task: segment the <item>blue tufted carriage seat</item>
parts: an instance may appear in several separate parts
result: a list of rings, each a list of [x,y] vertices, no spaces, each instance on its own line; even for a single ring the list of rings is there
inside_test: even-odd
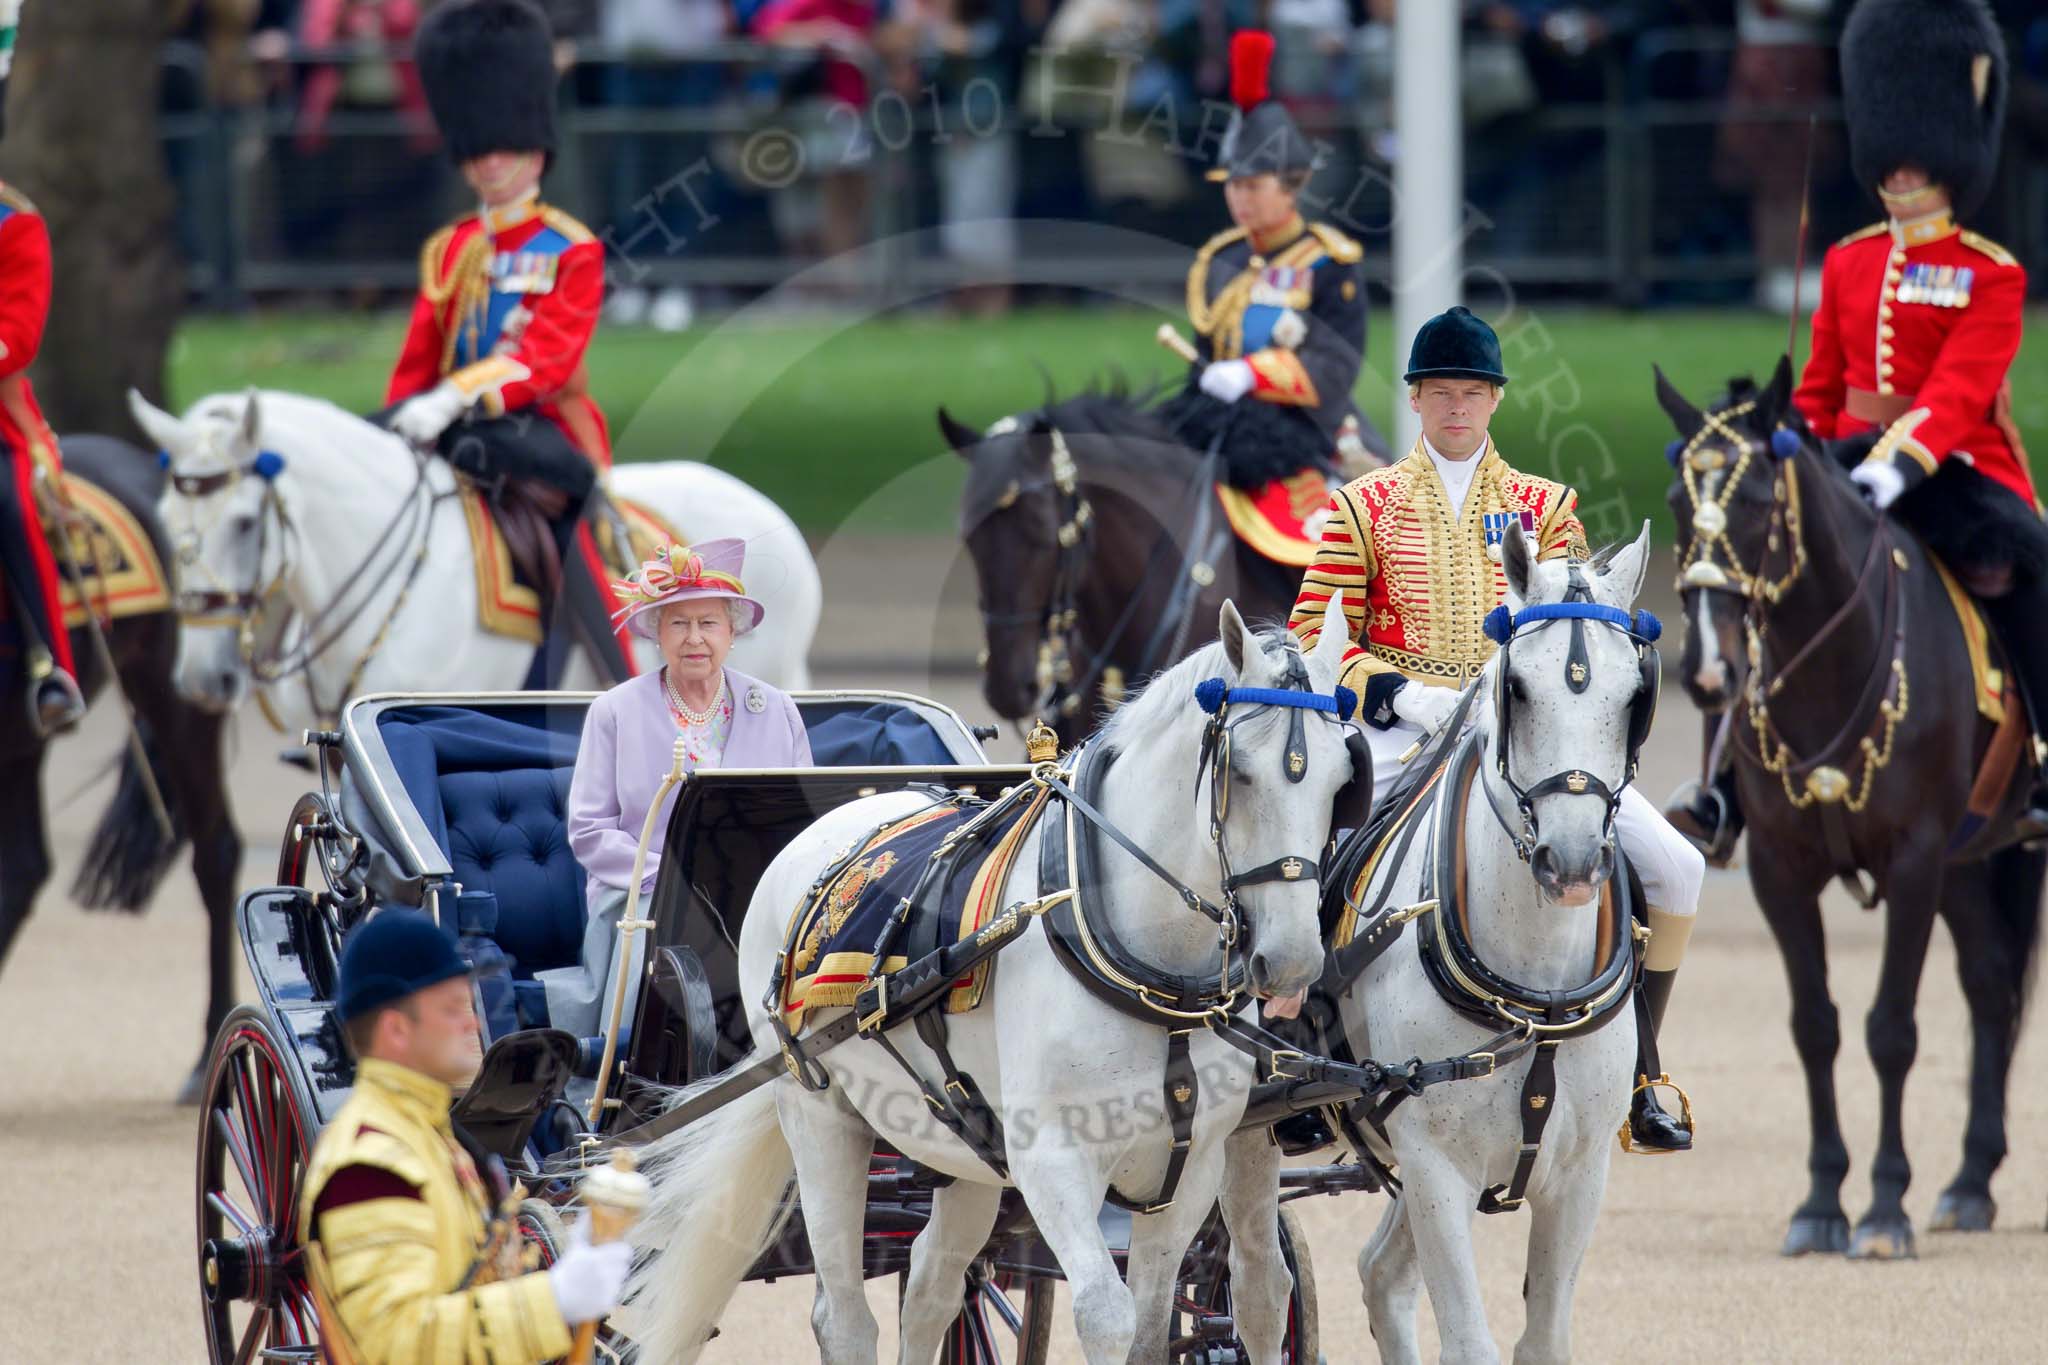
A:
[[[548,707],[498,712],[422,705],[390,711],[379,718],[383,740],[405,791],[465,890],[492,892],[499,912],[493,939],[514,959],[514,977],[528,980],[537,971],[576,963],[584,927],[584,873],[568,846],[564,815],[579,735],[547,729]]]
[[[489,891],[497,900],[497,925],[491,937],[513,958],[514,980],[529,983],[536,972],[577,963],[585,925],[585,874],[567,844],[565,810],[580,730],[580,711],[564,706],[469,707],[421,705],[392,708],[378,715],[379,732],[403,790],[465,891]],[[798,700],[819,766],[944,765],[961,761],[925,716],[903,704],[862,698],[821,696]],[[544,1017],[544,1000],[538,983],[518,987],[522,1013],[531,1023]]]

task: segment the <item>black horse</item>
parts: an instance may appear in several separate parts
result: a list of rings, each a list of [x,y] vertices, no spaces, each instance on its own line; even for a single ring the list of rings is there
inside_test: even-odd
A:
[[[191,843],[193,868],[209,918],[209,997],[199,1062],[180,1093],[180,1102],[197,1102],[210,1039],[234,1005],[232,917],[241,843],[229,810],[223,762],[224,715],[201,711],[180,699],[171,681],[178,648],[178,616],[168,609],[114,620],[106,629],[106,643],[123,690],[135,706],[137,726],[173,827],[167,839],[157,817],[132,746],[124,750],[116,792],[90,839],[72,894],[85,906],[140,912],[146,905],[182,845]],[[25,679],[17,650],[0,661],[0,965],[51,872],[41,781],[47,745],[29,726]],[[108,437],[76,436],[60,442],[64,467],[98,485],[135,515],[167,568],[173,559],[155,508],[162,476],[156,460],[131,445]],[[87,627],[70,632],[79,685],[89,702],[105,689],[109,674]]]
[[[939,408],[937,419],[947,441],[971,465],[960,508],[959,528],[975,564],[985,636],[983,694],[997,714],[1017,722],[1043,716],[1068,746],[1089,732],[1126,691],[1195,647],[1213,639],[1221,601],[1231,597],[1249,619],[1285,620],[1299,587],[1302,570],[1273,562],[1233,535],[1212,486],[1217,480],[1249,489],[1294,469],[1247,465],[1259,456],[1224,455],[1222,439],[1207,452],[1188,449],[1149,405],[1149,395],[1132,395],[1117,386],[1057,401],[976,432]]]
[[[1972,786],[1994,730],[1979,714],[1964,633],[1926,549],[1897,523],[1870,510],[1837,460],[1823,454],[1791,401],[1790,361],[1782,358],[1767,388],[1736,380],[1725,402],[1703,413],[1657,373],[1657,397],[1682,436],[1669,453],[1680,477],[1672,489],[1687,626],[1681,677],[1693,700],[1707,713],[1727,712],[1740,803],[1748,816],[1750,882],[1782,954],[1791,986],[1791,1030],[1806,1076],[1811,1118],[1810,1193],[1792,1217],[1783,1252],[1846,1251],[1853,1257],[1893,1258],[1913,1255],[1913,1229],[1901,1202],[1911,1176],[1903,1132],[1903,1088],[1917,1051],[1916,997],[1936,914],[1949,926],[1974,1027],[1969,1115],[1961,1167],[1936,1204],[1935,1229],[1986,1230],[1996,1216],[1989,1180],[2006,1153],[2005,1092],[2040,922],[2043,855],[2000,845],[2026,791],[2026,762],[1970,817]],[[1881,897],[1887,920],[1877,997],[1866,1019],[1867,1046],[1881,1083],[1881,1122],[1870,1206],[1851,1236],[1839,1195],[1850,1164],[1838,1119],[1832,1070],[1841,1034],[1828,986],[1819,894],[1838,875],[1870,907]]]

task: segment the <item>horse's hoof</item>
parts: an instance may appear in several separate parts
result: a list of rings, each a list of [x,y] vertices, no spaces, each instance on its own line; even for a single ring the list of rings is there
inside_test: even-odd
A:
[[[1995,1200],[1987,1193],[1946,1190],[1939,1197],[1930,1224],[1931,1231],[1981,1232],[1990,1230],[1995,1223],[1997,1208]]]
[[[204,1098],[207,1070],[206,1062],[202,1060],[190,1073],[178,1092],[176,1103],[181,1106],[198,1106]]]
[[[1867,1260],[1904,1260],[1917,1258],[1911,1221],[1902,1216],[1883,1218],[1866,1218],[1858,1224],[1851,1239],[1847,1254],[1850,1259]]]
[[[1848,1248],[1849,1230],[1845,1214],[1799,1215],[1793,1218],[1781,1248],[1781,1255],[1792,1257],[1813,1254],[1841,1254]]]

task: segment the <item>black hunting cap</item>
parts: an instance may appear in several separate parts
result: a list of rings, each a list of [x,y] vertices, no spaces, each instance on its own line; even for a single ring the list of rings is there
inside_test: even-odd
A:
[[[543,151],[551,156],[556,148],[555,93],[557,79],[549,21],[530,0],[453,0],[433,8],[416,35],[415,57],[431,110],[452,158],[459,163],[495,152]]]
[[[1984,0],[1860,0],[1847,20],[1841,40],[1842,79],[1854,174],[1872,192],[1892,172],[1906,165],[1919,166],[1947,190],[1957,215],[1966,217],[1984,200],[1995,167],[2007,99],[2007,57],[1998,25]]]
[[[1474,378],[1502,385],[1507,383],[1500,343],[1492,327],[1460,304],[1428,320],[1418,330],[1412,346],[1405,382],[1415,383],[1428,378]]]
[[[377,912],[350,932],[343,945],[338,971],[337,1012],[343,1024],[432,986],[469,973],[453,938],[428,915],[412,909],[393,909]]]
[[[1247,28],[1233,34],[1230,47],[1231,97],[1236,108],[1218,150],[1218,164],[1207,173],[1210,180],[1223,181],[1268,173],[1283,175],[1313,170],[1314,150],[1285,106],[1270,96],[1269,75],[1275,43],[1272,33]]]

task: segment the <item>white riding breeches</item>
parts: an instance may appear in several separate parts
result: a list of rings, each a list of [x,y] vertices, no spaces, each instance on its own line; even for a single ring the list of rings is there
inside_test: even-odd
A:
[[[1690,920],[1695,914],[1706,868],[1703,856],[1666,821],[1659,810],[1632,786],[1624,789],[1616,814],[1616,832],[1622,849],[1641,882],[1646,903],[1667,917]],[[1425,732],[1403,720],[1385,730],[1363,727],[1372,755],[1375,805],[1390,791],[1406,769],[1399,759]],[[1667,932],[1666,943],[1680,935]],[[1682,954],[1682,939],[1673,946]]]

